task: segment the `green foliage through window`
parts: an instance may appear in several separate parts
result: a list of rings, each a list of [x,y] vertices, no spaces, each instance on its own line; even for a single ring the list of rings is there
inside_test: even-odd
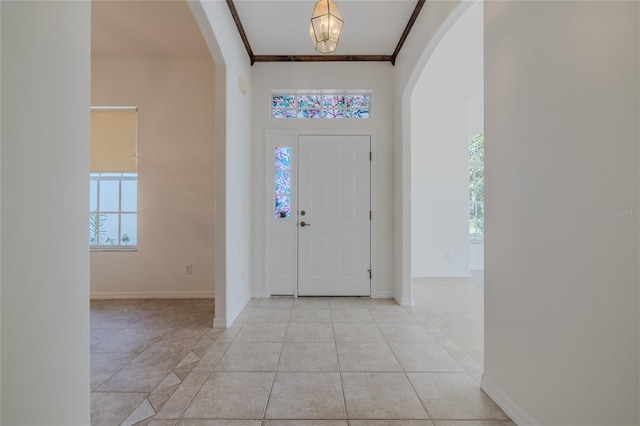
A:
[[[484,134],[478,134],[471,138],[469,142],[469,157],[470,161],[469,174],[469,230],[470,240],[476,242],[482,242],[484,238]]]

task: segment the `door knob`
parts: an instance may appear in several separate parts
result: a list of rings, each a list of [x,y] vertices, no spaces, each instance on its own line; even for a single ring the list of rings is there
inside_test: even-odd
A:
[[[310,224],[306,223],[303,221],[301,223],[300,221],[300,226],[302,227],[311,226]]]

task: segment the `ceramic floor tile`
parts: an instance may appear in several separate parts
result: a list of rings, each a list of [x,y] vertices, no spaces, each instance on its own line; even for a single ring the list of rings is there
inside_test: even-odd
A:
[[[176,420],[156,420],[154,419],[149,423],[145,426],[175,426],[176,422]]]
[[[330,298],[329,302],[331,309],[340,309],[363,308],[367,308],[363,300],[364,299],[347,297],[343,298],[338,297],[336,298]]]
[[[377,306],[369,309],[370,313],[374,318],[376,322],[392,323],[396,322],[405,323],[415,323],[416,321],[404,308],[397,306]]]
[[[91,354],[90,359],[91,370],[90,374],[91,380],[91,389],[94,389],[126,365],[137,356],[135,353],[113,354],[108,353],[106,354]]]
[[[365,299],[363,300],[365,304],[369,307],[382,306],[400,306],[397,301],[393,300],[395,299],[390,298],[382,299],[377,298],[373,299]]]
[[[389,372],[396,371],[401,371],[401,367],[398,363],[388,344],[384,343],[337,343],[337,349],[340,371],[378,372],[385,371]]]
[[[420,342],[414,343],[400,342],[390,344],[391,348],[404,371],[411,372],[463,372],[464,370],[448,352],[444,350],[439,343]]]
[[[249,317],[248,322],[264,323],[285,323],[289,322],[290,317],[292,309],[284,308],[255,308]]]
[[[265,420],[262,426],[348,426],[348,422],[345,420]]]
[[[158,412],[155,418],[158,419],[179,419],[186,408],[211,373],[206,371],[198,371],[189,374]]]
[[[294,308],[305,308],[326,309],[330,308],[329,302],[329,298],[313,297],[307,297],[309,298],[301,297],[297,297],[294,302]]]
[[[226,342],[219,342],[211,345],[207,349],[201,356],[200,361],[196,365],[192,371],[209,371],[213,370],[215,366],[222,357],[230,345],[230,343]]]
[[[223,371],[275,371],[279,357],[282,344],[277,343],[234,342],[229,347],[216,366],[214,370]]]
[[[187,353],[172,353],[166,352],[146,351],[137,357],[97,388],[97,390],[102,391],[141,392],[151,392],[169,373],[180,361]]]
[[[235,324],[235,322],[232,326],[225,329],[220,329],[218,328],[214,329],[210,329],[207,333],[208,336],[212,338],[217,342],[232,342],[236,337],[242,327],[242,324]]]
[[[290,322],[295,322],[314,323],[331,322],[331,311],[328,309],[295,308],[294,308],[292,311]]]
[[[127,418],[120,426],[131,426],[139,424],[141,422],[154,416],[156,413],[148,399],[145,399]]]
[[[200,390],[195,396],[184,414],[184,418],[219,419],[262,419],[264,414],[273,380],[273,373],[249,372],[214,372],[209,377]]]
[[[262,426],[262,420],[232,420],[228,419],[222,420],[213,420],[191,419],[183,419],[178,422],[175,426]]]
[[[480,420],[452,421],[439,421],[435,420],[435,426],[517,426],[511,421],[484,421]]]
[[[495,420],[509,420],[507,416],[482,392],[478,384],[465,373],[406,373],[409,379],[433,419],[442,420],[446,419]]]
[[[290,323],[285,336],[285,342],[334,342],[333,328],[331,323]]]
[[[374,322],[374,320],[370,313],[368,309],[362,308],[338,308],[334,309],[331,309],[332,322],[348,323],[357,322],[355,323],[368,322]]]
[[[434,424],[429,420],[349,420],[349,426],[434,426]]]
[[[343,395],[339,373],[300,373],[278,372],[275,378],[265,418],[276,419],[346,419]]]
[[[403,373],[341,373],[348,419],[429,419],[428,415],[413,389]]]
[[[159,411],[180,385],[182,380],[172,372],[147,396],[153,408],[157,411]]]
[[[436,341],[426,330],[421,324],[415,323],[378,323],[378,327],[388,342],[434,342]]]
[[[226,329],[211,329],[214,300],[133,300],[91,301],[92,387],[106,392],[92,392],[92,419],[99,424],[118,425],[128,417],[130,422],[151,412],[142,401],[155,381],[159,384],[148,397],[151,408],[159,412],[155,419],[147,418],[135,426],[347,426],[346,420],[304,419],[211,419],[191,418],[179,419],[207,379],[220,374],[272,374],[277,365],[278,374],[305,374],[312,371],[316,374],[335,374],[339,346],[348,343],[390,343],[390,349],[375,352],[343,347],[342,365],[348,369],[368,362],[370,368],[393,365],[388,350],[407,369],[451,369],[445,365],[452,360],[438,350],[429,350],[429,345],[408,345],[408,343],[437,343],[468,373],[406,373],[416,384],[416,390],[409,386],[405,375],[392,372],[341,372],[350,426],[432,426],[422,403],[415,405],[417,389],[428,407],[443,418],[434,417],[435,426],[515,426],[479,388],[483,362],[483,276],[474,272],[470,278],[427,279],[414,281],[413,290],[415,306],[411,308],[400,307],[394,300],[349,298],[285,298],[251,299],[233,326]],[[227,372],[221,370],[223,357],[237,338],[237,344],[276,344],[276,351],[265,347],[243,348],[237,345],[224,360],[225,367],[247,369],[269,369],[265,372]],[[410,409],[393,407],[387,413],[385,406],[399,393],[408,392],[401,402],[410,404]],[[164,354],[155,360],[145,351],[150,348]],[[397,418],[393,410],[417,414],[413,421],[405,414]],[[168,362],[164,359],[174,349],[181,355]],[[137,382],[146,383],[144,391],[136,392]],[[382,380],[387,376],[395,378],[395,383]],[[241,340],[275,340],[264,343]],[[362,417],[352,416],[361,407]],[[283,343],[281,330],[288,328]],[[117,393],[109,392],[108,386],[118,389]],[[183,384],[173,370],[185,378]],[[448,380],[433,384],[447,375]],[[346,342],[359,339],[366,342]],[[121,389],[134,391],[121,393]]]
[[[303,372],[338,371],[338,364],[336,351],[336,347],[334,343],[287,342],[283,345],[278,366],[278,371]]]
[[[273,297],[269,298],[262,298],[258,300],[257,305],[258,308],[292,308],[294,304],[294,298],[290,297],[288,298]]]
[[[163,330],[154,330],[129,328],[129,329],[118,330],[117,332],[111,333],[101,330],[93,334],[95,336],[91,345],[91,353],[140,353],[144,351],[159,339],[165,331]]]
[[[168,352],[182,352],[189,351],[197,345],[207,330],[193,330],[177,329],[169,331],[156,339],[156,342],[149,346],[149,350]]]
[[[91,395],[91,426],[109,426],[120,425],[146,398],[146,393],[111,393],[93,392]]]
[[[248,323],[243,325],[234,342],[283,342],[287,327],[287,323]]]
[[[375,323],[340,323],[334,322],[333,326],[334,328],[334,333],[336,342],[385,342],[385,338]]]

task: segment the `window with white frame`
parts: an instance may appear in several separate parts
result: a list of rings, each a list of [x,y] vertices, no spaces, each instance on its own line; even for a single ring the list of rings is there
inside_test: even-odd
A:
[[[469,142],[469,157],[470,161],[469,174],[469,231],[470,241],[480,243],[484,241],[484,134],[478,134],[471,138]]]
[[[101,108],[93,107],[91,113],[91,160],[89,222],[89,244],[92,249],[127,250],[135,249],[138,243],[137,230],[138,209],[137,204],[138,193],[137,186],[137,108]]]
[[[313,119],[368,119],[371,115],[371,92],[330,93],[273,93],[271,98],[272,104],[272,118],[277,119],[288,119],[292,118]]]

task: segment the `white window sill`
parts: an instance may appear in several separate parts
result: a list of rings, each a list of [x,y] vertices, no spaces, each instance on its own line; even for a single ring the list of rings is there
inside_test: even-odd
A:
[[[90,251],[93,252],[136,252],[138,251],[137,246],[129,246],[127,247],[90,247]]]

